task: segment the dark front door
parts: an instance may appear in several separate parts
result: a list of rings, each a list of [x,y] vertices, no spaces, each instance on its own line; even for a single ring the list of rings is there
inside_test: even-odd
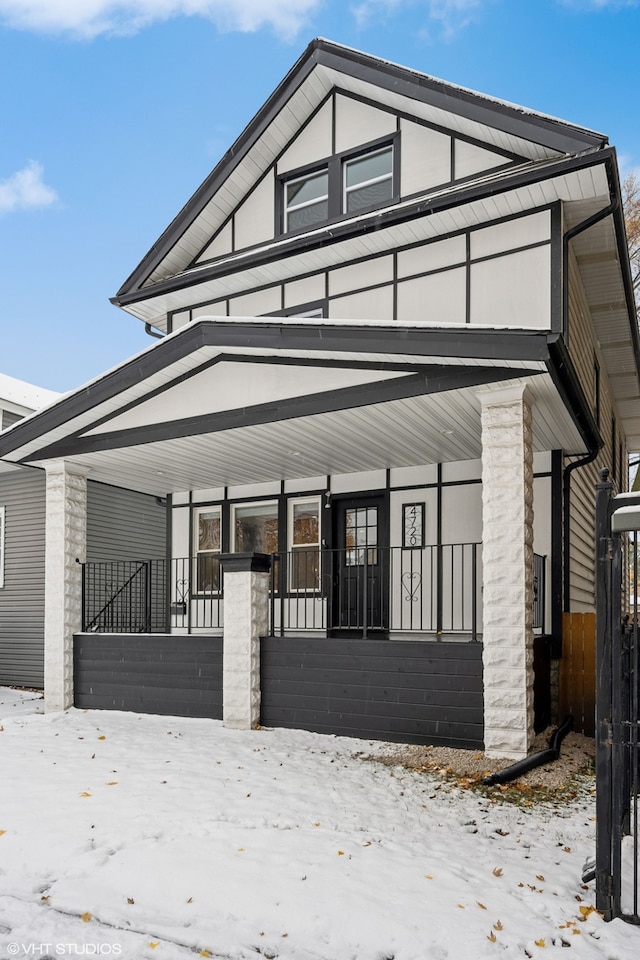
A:
[[[357,498],[333,499],[333,565],[332,634],[363,636],[388,629],[388,587],[389,573],[388,520],[385,496],[365,496]]]

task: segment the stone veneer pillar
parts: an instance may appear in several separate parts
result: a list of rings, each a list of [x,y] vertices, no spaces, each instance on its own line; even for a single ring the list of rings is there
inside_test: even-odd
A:
[[[489,756],[519,759],[527,755],[533,736],[533,460],[531,430],[532,417],[525,385],[519,385],[490,391],[481,395],[482,411],[483,589],[483,640],[485,752]]]
[[[223,724],[236,729],[255,729],[260,723],[260,638],[268,632],[270,556],[263,554],[223,554],[220,558],[224,580],[223,586],[224,606],[223,633]]]
[[[46,466],[46,536],[45,561],[44,671],[45,705],[46,711],[61,711],[73,706],[73,636],[82,626],[82,565],[86,557],[87,482],[85,473],[64,462],[56,462]]]

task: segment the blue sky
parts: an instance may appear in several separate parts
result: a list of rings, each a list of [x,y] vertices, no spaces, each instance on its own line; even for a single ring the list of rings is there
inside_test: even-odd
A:
[[[617,148],[623,174],[640,168],[637,53],[640,36],[640,0],[214,0],[0,0],[0,281],[2,289],[0,372],[55,390],[71,390],[151,343],[141,324],[108,301],[315,36],[319,35],[448,80],[603,132]]]

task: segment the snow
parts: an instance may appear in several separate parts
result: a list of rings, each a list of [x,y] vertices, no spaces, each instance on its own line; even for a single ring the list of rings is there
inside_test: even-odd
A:
[[[128,960],[193,960],[193,956],[293,960],[443,960],[539,956],[571,948],[566,957],[623,960],[640,957],[640,929],[618,920],[606,924],[594,910],[594,885],[581,886],[582,863],[594,852],[594,798],[588,787],[570,804],[520,807],[492,801],[426,774],[366,761],[361,754],[380,754],[385,744],[289,730],[234,731],[216,721],[82,710],[45,714],[36,694],[0,689],[0,957],[124,957]]]

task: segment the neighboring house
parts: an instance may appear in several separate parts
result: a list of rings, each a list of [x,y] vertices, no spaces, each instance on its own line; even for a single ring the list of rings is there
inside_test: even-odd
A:
[[[154,637],[114,636],[114,620],[126,631],[129,574],[117,581],[109,614],[85,585],[84,634],[79,629],[78,605],[51,609],[51,706],[71,703],[70,636],[76,632],[76,704],[222,716],[222,633],[228,634],[219,556],[253,551],[273,555],[270,621],[261,649],[261,722],[360,735],[482,746],[492,753],[521,756],[532,742],[534,684],[539,727],[549,718],[557,668],[570,618],[594,611],[594,485],[603,466],[625,490],[628,452],[640,450],[639,351],[615,153],[601,134],[449,84],[323,40],[314,41],[121,288],[113,301],[162,338],[147,350],[0,437],[0,457],[46,467],[51,500],[62,517],[82,515],[85,477],[168,499],[170,550],[157,582],[152,565],[145,572],[148,587],[166,582],[167,616]],[[72,577],[86,538],[80,525],[50,547],[58,568]],[[90,564],[86,574],[101,583],[111,575]]]
[[[44,684],[45,563],[45,519],[46,477],[43,469],[0,462],[0,683],[42,688]],[[157,503],[157,498],[89,481],[88,503],[87,554],[92,560],[107,561],[116,553],[120,559],[163,555],[165,550],[166,514],[164,503]],[[60,395],[0,373],[0,430],[10,427],[35,411],[59,399]]]

